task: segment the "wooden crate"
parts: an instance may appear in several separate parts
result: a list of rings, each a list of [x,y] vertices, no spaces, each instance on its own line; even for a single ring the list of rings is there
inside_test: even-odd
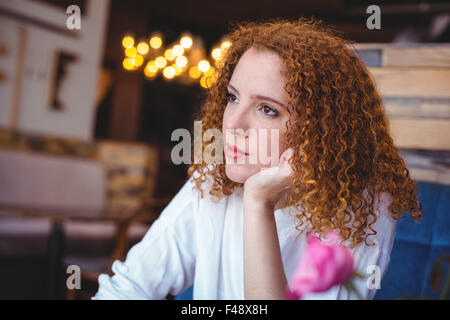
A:
[[[400,149],[401,153],[407,164],[413,178],[419,181],[425,181],[446,184],[450,184],[450,44],[356,44],[351,46],[359,55],[366,65],[373,76],[377,87],[382,96],[385,109],[389,119],[390,129],[395,145]]]

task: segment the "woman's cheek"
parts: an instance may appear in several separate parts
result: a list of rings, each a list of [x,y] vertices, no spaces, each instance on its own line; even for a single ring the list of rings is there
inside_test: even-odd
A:
[[[260,135],[258,137],[258,145],[265,150],[260,150],[259,155],[265,159],[260,159],[259,163],[264,167],[269,167],[278,165],[281,154],[287,149],[284,142],[282,138],[283,134],[280,128],[271,128],[268,130],[262,130]],[[267,163],[269,160],[270,159],[270,163]]]

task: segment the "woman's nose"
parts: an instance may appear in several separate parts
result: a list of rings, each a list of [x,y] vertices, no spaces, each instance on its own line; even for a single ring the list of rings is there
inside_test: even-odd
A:
[[[243,108],[239,108],[241,109],[235,108],[237,109],[229,110],[229,111],[226,118],[227,118],[227,122],[226,124],[227,128],[232,129],[233,133],[237,135],[242,135],[242,136],[246,135],[248,130],[250,126],[249,112]]]

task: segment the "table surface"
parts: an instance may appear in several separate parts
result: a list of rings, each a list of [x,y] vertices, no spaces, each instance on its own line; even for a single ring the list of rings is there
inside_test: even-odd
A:
[[[125,220],[140,212],[146,212],[152,215],[158,214],[170,200],[169,198],[148,200],[145,208],[116,210],[106,209],[96,210],[79,208],[79,209],[54,208],[36,207],[26,207],[0,203],[0,213],[10,215],[28,217],[34,217],[49,218],[55,221],[75,220],[96,221],[100,220],[105,221],[105,220],[112,221]],[[155,208],[159,209],[161,210],[155,210]]]

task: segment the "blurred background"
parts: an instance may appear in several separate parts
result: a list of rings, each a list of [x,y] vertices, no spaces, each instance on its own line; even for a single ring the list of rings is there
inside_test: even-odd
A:
[[[348,39],[356,42],[355,47],[373,75],[382,95],[395,143],[399,148],[418,187],[419,198],[423,205],[424,217],[419,225],[406,219],[399,222],[390,266],[375,299],[392,299],[412,297],[448,298],[450,238],[450,2],[437,0],[356,1],[352,0],[280,1],[229,1],[59,0],[0,0],[0,299],[88,299],[97,291],[97,278],[100,273],[109,272],[113,259],[124,259],[128,249],[142,237],[186,179],[186,165],[173,165],[170,159],[171,149],[178,141],[171,141],[171,133],[178,128],[192,129],[209,85],[205,77],[212,75],[223,51],[232,44],[225,38],[231,23],[277,17],[313,16],[333,25]],[[380,9],[380,29],[368,29],[367,21],[374,12],[366,9],[375,3]],[[76,275],[70,265],[80,266],[80,284],[70,276]],[[170,299],[188,299],[193,296],[191,289]]]

